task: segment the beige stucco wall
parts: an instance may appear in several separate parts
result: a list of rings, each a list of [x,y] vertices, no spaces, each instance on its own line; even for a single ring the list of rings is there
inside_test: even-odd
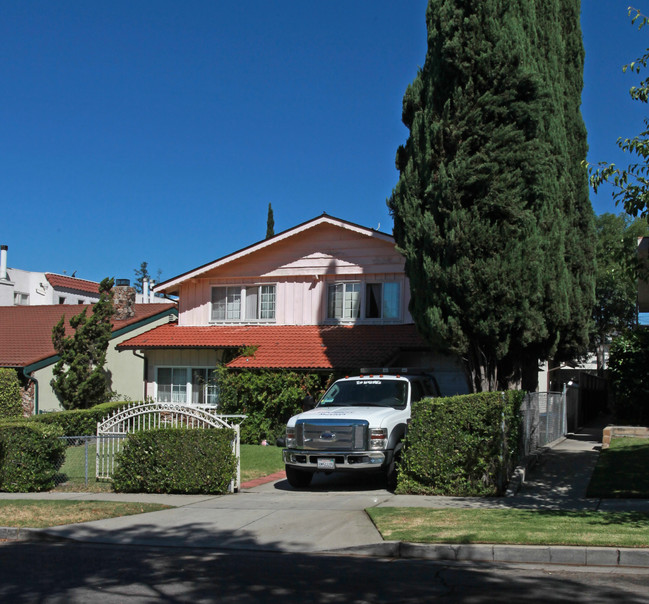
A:
[[[116,346],[121,342],[169,322],[166,314],[164,317],[112,339],[108,348],[106,368],[111,374],[112,382],[111,387],[121,399],[137,401],[145,399],[145,389],[144,360],[141,354],[136,351],[117,351]],[[37,381],[38,412],[46,412],[62,410],[60,403],[50,385],[53,375],[54,362],[52,364],[33,372],[33,376]]]

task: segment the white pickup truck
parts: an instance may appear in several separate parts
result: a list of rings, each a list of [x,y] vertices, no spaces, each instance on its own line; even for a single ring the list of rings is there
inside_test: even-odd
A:
[[[337,380],[326,392],[316,407],[293,417],[287,422],[285,446],[283,456],[288,482],[295,488],[308,487],[315,472],[362,471],[372,470],[385,472],[389,489],[396,486],[395,462],[399,455],[411,412],[412,403],[426,397],[439,396],[439,390],[433,377],[420,372],[404,369],[366,369],[357,376]]]

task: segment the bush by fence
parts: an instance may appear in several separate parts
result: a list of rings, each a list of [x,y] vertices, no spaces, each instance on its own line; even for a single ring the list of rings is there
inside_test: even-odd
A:
[[[302,403],[305,396],[310,395],[316,398],[323,392],[330,376],[326,375],[285,371],[234,371],[219,365],[215,372],[219,388],[219,414],[242,414],[247,416],[241,427],[241,442],[247,444],[258,444],[265,439],[274,443],[276,438],[284,435],[287,420],[292,416],[302,411]]]
[[[524,393],[517,391],[503,392],[490,392],[436,399],[425,399],[414,405],[400,466],[397,493],[403,493],[458,496],[484,496],[501,494],[518,459],[520,431],[520,406]]]
[[[5,418],[18,417],[22,416],[22,400],[20,384],[16,370],[8,368],[0,368],[0,419]]]
[[[62,430],[57,426],[51,426],[23,421],[16,421],[6,420],[0,423],[0,490],[7,492],[27,492],[47,490],[53,488],[55,475],[64,458],[65,446],[59,438],[62,434]]]
[[[236,458],[232,449],[232,443],[235,436],[234,430],[225,428],[217,429],[163,428],[129,434],[122,450],[118,455],[117,466],[113,478],[114,489],[119,492],[206,494],[218,494],[227,492],[230,482],[234,479],[236,470]]]
[[[649,329],[640,327],[635,329],[625,331],[614,339],[610,351],[609,366],[614,397],[614,410],[616,422],[644,426],[649,426],[649,381],[647,377],[647,369],[649,365]]]
[[[63,431],[63,436],[84,436],[95,435],[97,430],[97,423],[101,421],[112,412],[133,403],[127,402],[111,402],[100,404],[88,409],[83,409],[59,411],[37,415],[29,418],[30,422],[59,426]]]

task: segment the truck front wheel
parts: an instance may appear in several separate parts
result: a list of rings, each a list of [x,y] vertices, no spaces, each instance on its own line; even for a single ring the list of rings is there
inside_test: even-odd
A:
[[[394,454],[390,463],[386,466],[384,470],[386,479],[387,486],[387,490],[391,492],[395,491],[397,487],[398,477],[398,472],[397,465],[399,462],[401,457],[400,452]]]
[[[291,466],[286,466],[285,468],[288,481],[291,486],[295,488],[305,488],[309,486],[313,477],[313,473],[308,471],[300,470]]]

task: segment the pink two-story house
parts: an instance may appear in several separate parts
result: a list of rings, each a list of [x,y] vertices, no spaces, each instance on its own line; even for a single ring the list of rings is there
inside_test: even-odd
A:
[[[212,368],[225,361],[232,368],[288,369],[315,372],[358,372],[361,367],[414,366],[434,371],[444,395],[468,391],[463,372],[454,360],[434,353],[416,330],[408,310],[410,289],[404,270],[404,259],[396,249],[394,238],[390,235],[323,214],[319,217],[159,284],[156,291],[179,297],[179,322],[164,325],[122,343],[119,348],[136,350],[146,356],[145,395],[159,401],[207,404],[216,403],[217,389],[210,379]]]

